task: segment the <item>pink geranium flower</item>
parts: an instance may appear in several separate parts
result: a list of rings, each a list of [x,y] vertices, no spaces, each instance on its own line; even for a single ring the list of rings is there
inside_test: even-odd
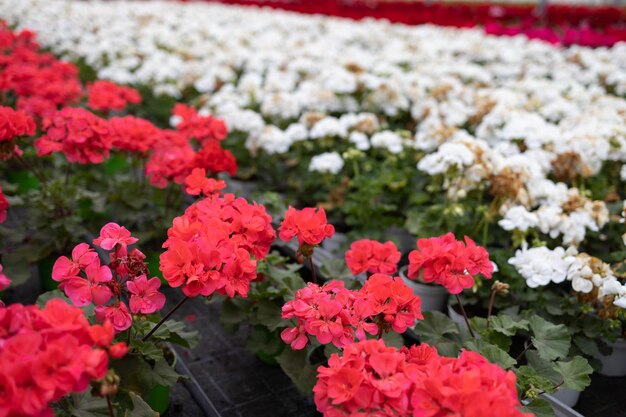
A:
[[[131,236],[131,233],[124,227],[112,222],[102,227],[99,237],[94,240],[94,244],[106,250],[112,250],[117,244],[124,248],[138,241],[138,239]]]
[[[0,291],[2,291],[11,285],[11,281],[3,272],[3,268],[1,264],[0,266]]]
[[[114,329],[118,333],[127,329],[132,325],[132,318],[125,304],[120,302],[118,305],[106,306],[99,306],[95,308],[96,319],[101,322],[108,320],[110,320]]]
[[[131,294],[129,303],[131,312],[134,314],[152,314],[162,309],[165,303],[165,296],[158,291],[161,285],[159,278],[155,277],[148,280],[145,275],[141,275],[133,280],[126,283],[129,293]]]
[[[98,254],[90,248],[88,244],[82,243],[76,246],[72,251],[72,260],[65,256],[58,258],[53,267],[52,272],[52,279],[59,282],[72,278],[78,277],[81,269],[95,262],[98,257]]]
[[[96,306],[102,305],[109,301],[113,295],[111,290],[107,284],[112,278],[112,271],[106,266],[101,266],[98,257],[84,269],[87,279],[77,276],[64,280],[60,286],[75,306],[83,306],[93,302]]]

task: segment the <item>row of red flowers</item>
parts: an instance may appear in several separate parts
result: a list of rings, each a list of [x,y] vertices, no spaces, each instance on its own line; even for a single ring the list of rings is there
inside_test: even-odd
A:
[[[253,0],[204,0],[230,4],[262,6],[309,14],[322,14],[359,20],[370,17],[388,20],[392,22],[414,25],[419,24],[434,24],[443,26],[464,27],[484,26],[486,33],[503,36],[524,35],[530,38],[563,45],[610,46],[621,41],[626,41],[626,9],[609,6],[602,7],[559,4],[549,4],[543,13],[539,13],[534,4],[521,5],[453,2],[431,3],[419,1],[379,1],[357,0],[352,1],[330,0],[265,1]]]

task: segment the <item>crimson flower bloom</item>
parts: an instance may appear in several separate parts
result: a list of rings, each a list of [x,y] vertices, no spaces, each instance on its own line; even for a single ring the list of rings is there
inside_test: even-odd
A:
[[[373,240],[364,239],[353,242],[350,248],[345,254],[345,258],[346,264],[353,274],[357,275],[365,272],[376,273],[393,274],[397,272],[397,265],[402,255],[393,242],[390,241],[383,243]]]
[[[305,208],[300,211],[290,206],[285,214],[285,217],[279,228],[279,236],[281,240],[289,242],[296,236],[300,245],[307,244],[313,246],[318,245],[326,238],[330,238],[334,233],[334,228],[331,224],[327,224],[326,214],[323,208],[317,210],[314,208]]]
[[[146,275],[142,275],[126,283],[128,290],[131,295],[129,304],[131,312],[135,314],[139,313],[144,314],[152,314],[162,309],[165,304],[165,295],[158,291],[161,285],[160,278],[154,277],[147,281]]]
[[[490,415],[509,417],[529,417],[533,415],[521,412],[515,384],[516,377],[512,371],[506,371],[489,362],[478,353],[463,351],[458,359],[439,356],[435,348],[424,344],[399,350],[386,346],[382,340],[366,340],[345,347],[342,355],[332,354],[326,366],[319,366],[318,379],[313,391],[317,408],[325,417],[356,416],[408,416],[435,417],[451,415],[469,417],[482,417]]]
[[[124,342],[110,346],[113,340],[113,327],[107,322],[102,325],[91,326],[81,309],[70,305],[59,299],[52,299],[42,308],[17,304],[0,308],[0,365],[1,370],[0,377],[0,416],[49,416],[53,414],[50,404],[73,392],[82,392],[87,389],[91,381],[106,377],[109,360],[109,356],[119,358],[126,353],[127,348]]]
[[[31,136],[35,134],[36,127],[34,122],[31,117],[21,111],[17,111],[9,107],[4,107],[0,106],[0,160],[7,160],[16,155],[20,156],[23,153],[15,142],[17,138],[25,136]]]
[[[126,108],[128,104],[137,104],[141,103],[141,97],[138,91],[132,88],[118,85],[112,82],[103,80],[99,80],[92,83],[88,84],[87,88],[88,92],[88,105],[91,109],[105,112],[114,111],[122,111]]]
[[[493,265],[489,260],[489,254],[485,249],[475,244],[469,237],[465,236],[465,242],[457,241],[451,232],[445,235],[426,239],[418,239],[417,244],[418,249],[413,251],[409,255],[409,264],[408,277],[415,279],[421,274],[423,280],[428,283],[434,282],[445,287],[451,294],[458,294],[467,288],[471,288],[474,284],[474,276],[481,273],[485,278],[490,279],[493,272]]]
[[[219,143],[215,141],[207,141],[195,155],[193,165],[195,167],[206,169],[206,170],[214,175],[224,172],[228,173],[230,176],[234,176],[237,171],[237,163],[235,157],[230,151],[223,149]]]
[[[160,130],[150,122],[144,119],[128,115],[124,117],[113,117],[108,121],[112,131],[112,147],[118,150],[136,153],[144,155],[154,147],[162,134]]]
[[[149,178],[152,185],[159,188],[165,188],[170,181],[179,184],[183,184],[184,180],[191,172],[194,166],[195,153],[193,149],[186,138],[177,132],[169,130],[162,130],[160,138],[156,143],[153,151],[146,165],[145,174]]]
[[[45,134],[34,142],[39,156],[48,155],[55,152],[63,152],[69,161],[84,164],[94,164],[101,163],[108,157],[112,144],[112,129],[106,121],[81,108],[66,108],[43,119],[42,127]]]
[[[138,239],[131,236],[131,233],[124,227],[112,222],[102,227],[100,232],[100,236],[93,241],[94,244],[106,250],[113,250],[118,245],[123,248],[125,248],[129,245],[136,243]]]
[[[209,115],[201,115],[192,107],[182,104],[176,104],[171,112],[177,120],[176,129],[189,139],[194,139],[202,143],[213,141],[220,141],[226,138],[228,130],[223,120],[215,118]]]

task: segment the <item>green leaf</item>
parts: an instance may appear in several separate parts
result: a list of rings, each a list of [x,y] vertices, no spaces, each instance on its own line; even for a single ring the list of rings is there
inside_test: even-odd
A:
[[[499,315],[497,316],[493,316],[489,319],[491,328],[495,331],[499,332],[507,336],[514,336],[518,330],[528,330],[529,321],[525,320],[515,321],[510,316],[504,315]]]
[[[426,339],[429,343],[440,340],[447,340],[445,336],[448,335],[458,335],[459,331],[457,326],[449,317],[438,311],[423,312],[424,319],[417,322],[414,328],[415,333],[422,339]]]
[[[240,324],[248,319],[248,310],[251,304],[246,300],[242,303],[238,303],[235,298],[223,301],[220,316],[220,323],[225,330],[233,332],[236,331]]]
[[[405,345],[404,344],[404,340],[401,334],[392,331],[383,334],[382,338],[386,345],[398,348],[400,348]]]
[[[522,411],[533,414],[537,417],[554,417],[555,413],[551,405],[547,400],[540,398],[536,398],[527,405],[522,407]]]
[[[77,417],[108,417],[109,415],[108,407],[105,399],[103,398],[92,396],[89,388],[83,392],[78,394],[71,394],[70,399],[74,407],[71,412],[71,415]]]
[[[156,361],[160,360],[164,358],[163,350],[157,346],[154,342],[150,341],[144,342],[140,340],[137,340],[132,342],[133,347],[135,347],[139,353],[145,357],[146,359],[150,359]]]
[[[176,384],[182,375],[178,374],[172,366],[168,364],[166,360],[162,358],[162,360],[156,362],[153,368],[153,375],[152,377],[157,385],[172,386]]]
[[[52,291],[46,292],[42,294],[37,298],[36,303],[38,307],[43,308],[47,303],[49,301],[53,299],[61,299],[65,301],[69,304],[72,304],[70,300],[65,295],[61,290],[57,289]]]
[[[568,353],[571,343],[571,339],[566,325],[555,325],[538,316],[532,316],[529,321],[531,329],[533,333],[531,340],[542,359],[550,361],[565,357]]]
[[[584,357],[576,356],[572,360],[567,362],[563,361],[560,361],[554,364],[554,370],[562,376],[563,380],[563,387],[572,389],[578,391],[584,390],[591,382],[590,375],[593,371],[593,369]]]
[[[262,300],[256,304],[256,314],[250,319],[255,323],[261,324],[270,330],[274,330],[279,327],[285,327],[287,323],[283,321],[282,316],[281,307],[270,301],[266,300]]]
[[[346,280],[354,278],[343,259],[329,259],[322,262],[320,269],[320,274],[325,277],[329,279]]]
[[[600,357],[601,353],[595,340],[589,339],[579,334],[573,337],[573,342],[580,350],[584,354],[593,357]]]
[[[515,368],[512,370],[516,373],[517,379],[517,385],[518,391],[522,398],[527,398],[530,394],[530,390],[536,395],[542,392],[550,393],[554,392],[554,384],[548,379],[538,374],[536,370],[528,366],[520,366],[519,368]]]
[[[154,411],[141,397],[133,392],[128,392],[132,402],[132,410],[126,410],[124,417],[159,417],[159,413]]]
[[[2,257],[2,264],[4,269],[4,273],[11,279],[11,285],[14,287],[25,283],[31,276],[29,264],[27,259],[17,252],[5,253]]]
[[[536,372],[537,376],[538,375],[549,380],[553,385],[557,385],[563,380],[561,376],[558,372],[553,369],[553,363],[542,359],[541,358],[536,350],[530,350],[525,353],[529,366]]]
[[[183,322],[172,320],[166,320],[159,328],[152,336],[152,337],[166,341],[189,348],[194,348],[198,343],[198,331],[187,331]],[[150,326],[151,330],[154,326]]]
[[[303,393],[310,394],[315,383],[317,374],[316,367],[311,364],[308,358],[306,349],[295,351],[287,347],[276,359],[283,371],[287,374],[294,383]]]
[[[246,348],[254,353],[260,353],[267,355],[274,356],[282,352],[283,349],[287,346],[276,332],[269,331],[266,327],[260,325],[251,326],[251,330],[246,343]]]
[[[490,362],[498,365],[504,369],[510,369],[515,366],[516,360],[513,358],[506,352],[495,345],[487,343],[485,341],[478,339],[472,339],[465,342],[464,347],[472,351],[480,353],[482,355]]]

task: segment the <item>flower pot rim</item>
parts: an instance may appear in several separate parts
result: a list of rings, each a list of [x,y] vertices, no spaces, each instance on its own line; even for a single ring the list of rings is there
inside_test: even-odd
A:
[[[429,283],[423,282],[420,277],[416,280],[409,278],[406,272],[408,265],[403,265],[405,266],[400,267],[398,271],[399,276],[407,283],[412,285],[419,286],[426,291],[437,293],[448,293],[447,289],[440,285],[433,283]]]

